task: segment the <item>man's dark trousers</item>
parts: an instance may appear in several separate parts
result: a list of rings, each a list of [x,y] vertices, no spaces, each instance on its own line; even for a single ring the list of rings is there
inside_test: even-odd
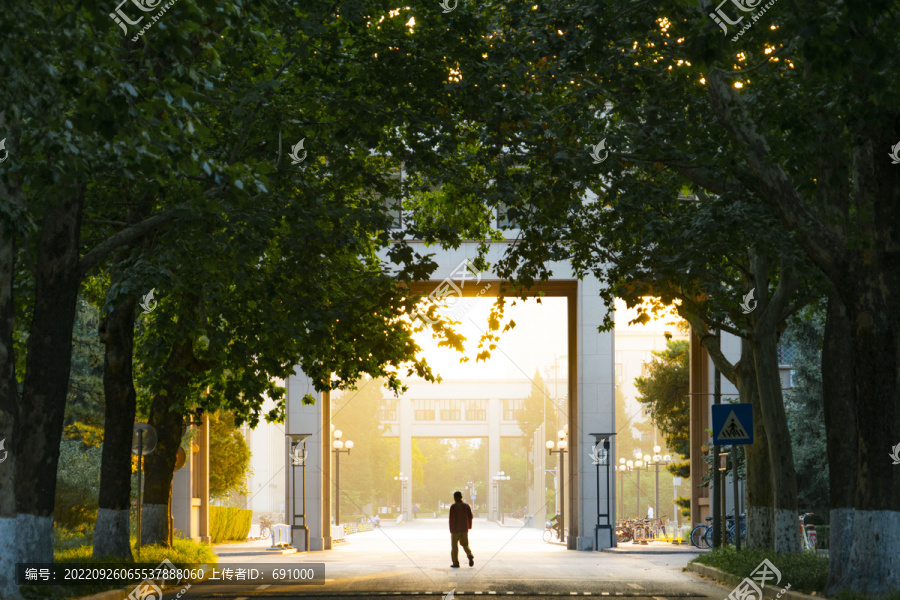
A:
[[[459,566],[458,556],[459,552],[458,544],[461,545],[466,555],[471,560],[475,559],[469,547],[468,532],[455,533],[451,533],[451,559],[453,565]]]

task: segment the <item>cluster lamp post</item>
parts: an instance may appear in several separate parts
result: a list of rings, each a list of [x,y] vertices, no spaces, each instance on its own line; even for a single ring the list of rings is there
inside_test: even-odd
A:
[[[341,440],[342,433],[339,429],[332,432],[335,439],[332,444],[335,457],[336,474],[335,485],[335,525],[340,525],[340,453],[349,453],[355,444],[349,440],[345,442]]]
[[[559,475],[558,479],[560,515],[559,522],[559,527],[561,532],[565,532],[565,521],[564,517],[565,513],[564,492],[565,481],[564,472],[565,456],[567,445],[566,437],[567,433],[564,429],[559,429],[558,434],[559,440],[555,443],[551,440],[546,441],[546,447],[550,455],[558,454]]]
[[[403,497],[403,494],[406,483],[408,481],[408,477],[405,477],[401,471],[399,475],[394,477],[395,481],[399,482],[400,486],[400,510],[401,516],[405,516]]]
[[[499,519],[501,524],[505,523],[502,507],[502,488],[501,486],[502,482],[510,480],[510,476],[505,475],[505,471],[499,471],[493,478],[497,491],[497,500],[499,515]]]
[[[655,518],[660,519],[659,506],[659,469],[660,465],[665,465],[672,462],[672,457],[669,455],[660,456],[661,447],[657,445],[653,447],[654,455],[651,462],[649,464],[655,465]]]

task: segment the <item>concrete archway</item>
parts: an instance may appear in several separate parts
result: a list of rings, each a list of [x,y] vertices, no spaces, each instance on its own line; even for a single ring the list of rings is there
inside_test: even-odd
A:
[[[599,298],[599,282],[592,278],[579,281],[565,263],[553,263],[552,268],[557,277],[529,291],[528,295],[564,297],[567,301],[568,364],[567,421],[569,432],[564,481],[567,525],[570,533],[568,548],[574,550],[594,550],[609,546],[609,535],[600,535],[595,549],[595,525],[608,504],[611,510],[610,523],[615,524],[615,477],[607,478],[601,469],[599,481],[590,453],[595,440],[589,433],[615,431],[614,398],[614,332],[598,333],[607,309]],[[328,393],[320,395],[321,401],[311,407],[302,405],[303,395],[315,392],[311,380],[298,368],[286,383],[287,395],[285,435],[307,435],[306,446],[305,506],[299,468],[288,468],[286,474],[286,513],[295,534],[292,541],[299,550],[323,550],[331,548],[331,489],[333,485],[330,464],[330,399]],[[438,289],[449,290],[461,298],[496,296],[502,281],[479,276],[476,285],[460,269],[467,259],[474,258],[474,244],[465,244],[459,250],[439,252],[435,259],[439,265],[434,280],[417,284],[413,291],[429,294]],[[309,549],[304,547],[301,515],[305,514],[310,536]],[[614,446],[607,458],[615,465]],[[286,443],[286,455],[290,457],[290,439]],[[501,244],[495,244],[498,255]]]

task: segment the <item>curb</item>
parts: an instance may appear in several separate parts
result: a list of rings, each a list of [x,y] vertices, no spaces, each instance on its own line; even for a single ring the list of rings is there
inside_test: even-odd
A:
[[[698,549],[691,550],[685,549],[678,549],[638,550],[627,550],[615,548],[603,548],[599,551],[621,555],[628,555],[632,554],[639,555],[671,555],[700,554],[702,551]]]
[[[109,590],[92,595],[78,598],[77,600],[124,600],[135,587],[131,587],[129,588],[125,588],[113,590]],[[170,585],[161,587],[163,592],[168,592],[180,587],[185,587],[182,585]]]
[[[111,590],[84,597],[79,598],[79,600],[121,600],[127,597],[129,590],[127,589],[119,589],[117,590]]]
[[[135,588],[135,586],[130,586],[132,587],[104,591],[89,596],[79,597],[75,600],[125,600]],[[177,584],[173,585],[165,585],[160,588],[164,592],[169,592],[179,588],[183,588],[186,584]],[[203,578],[195,582],[187,582],[191,585],[204,581],[210,574],[206,572]]]
[[[742,582],[744,578],[731,574],[710,566],[694,562],[692,562],[687,565],[686,569],[695,573],[703,577],[711,579],[720,584],[733,587]],[[822,600],[824,596],[815,596],[791,590],[788,590],[783,593],[781,588],[769,585],[763,586],[763,597],[767,600],[775,600],[777,595],[778,600]]]

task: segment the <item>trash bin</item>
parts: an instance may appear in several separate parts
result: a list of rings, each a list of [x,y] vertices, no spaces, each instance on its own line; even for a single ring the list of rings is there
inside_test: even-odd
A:
[[[530,514],[526,514],[528,515],[524,515],[524,527],[532,527],[533,525],[534,515]]]

